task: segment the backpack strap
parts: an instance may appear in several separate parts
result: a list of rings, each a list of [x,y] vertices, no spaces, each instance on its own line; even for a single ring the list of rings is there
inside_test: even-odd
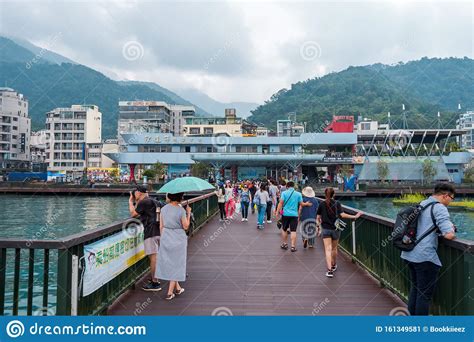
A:
[[[434,215],[434,205],[440,203],[438,202],[432,202],[422,208],[424,209],[422,210],[429,208],[427,207],[431,206],[431,212],[430,210],[431,217],[433,224],[433,226],[420,236],[420,238],[415,241],[414,244],[415,246],[419,243],[425,238],[432,233],[438,229],[438,225],[437,225],[435,216]]]

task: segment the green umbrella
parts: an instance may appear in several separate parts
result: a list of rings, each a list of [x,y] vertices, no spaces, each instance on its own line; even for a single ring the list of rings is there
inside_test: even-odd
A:
[[[167,183],[160,188],[157,193],[169,193],[174,194],[184,192],[190,192],[210,190],[216,189],[213,185],[202,179],[195,177],[180,177],[182,178],[177,178]]]

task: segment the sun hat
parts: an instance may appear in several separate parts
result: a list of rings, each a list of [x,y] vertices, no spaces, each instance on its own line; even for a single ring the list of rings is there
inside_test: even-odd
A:
[[[302,191],[303,196],[310,198],[311,198],[315,197],[315,193],[313,189],[311,188],[313,187],[307,186],[309,187],[305,187]]]

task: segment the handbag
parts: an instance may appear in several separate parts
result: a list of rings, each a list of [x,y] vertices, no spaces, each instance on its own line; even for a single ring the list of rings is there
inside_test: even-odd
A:
[[[335,229],[336,231],[340,231],[343,232],[347,225],[344,221],[339,218],[338,210],[337,201],[335,201],[335,206],[336,212],[335,210],[336,218],[336,219],[334,223]]]
[[[283,214],[283,210],[288,201],[291,197],[295,191],[294,189],[293,191],[289,197],[284,201],[282,208],[280,211],[280,215],[282,216]],[[281,218],[277,220],[277,228],[280,229],[282,228],[282,220]]]

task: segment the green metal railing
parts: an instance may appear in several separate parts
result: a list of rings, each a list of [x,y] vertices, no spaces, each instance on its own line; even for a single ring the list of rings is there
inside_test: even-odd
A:
[[[117,222],[108,226],[69,236],[60,240],[33,240],[5,239],[0,242],[0,315],[88,315],[105,313],[108,307],[126,290],[133,287],[137,280],[150,270],[147,258],[143,258],[88,296],[83,297],[78,291],[81,278],[81,258],[84,254],[84,246],[120,232],[124,226],[124,222]],[[191,236],[205,224],[217,211],[217,197],[212,193],[185,200],[182,205],[190,204],[195,219],[195,223],[189,232]]]
[[[391,239],[391,234],[394,228],[394,221],[385,217],[369,214],[365,214],[356,221],[346,220],[347,227],[342,233],[340,243],[341,248],[352,257],[353,261],[359,264],[380,281],[381,285],[388,288],[406,302],[408,297],[410,288],[409,273],[407,265],[400,257],[400,251],[392,246]],[[438,285],[431,309],[431,313],[437,315],[474,315],[474,241],[461,239],[449,240],[440,238],[438,251],[442,264]],[[354,214],[358,211],[351,207],[343,206],[345,213]]]

